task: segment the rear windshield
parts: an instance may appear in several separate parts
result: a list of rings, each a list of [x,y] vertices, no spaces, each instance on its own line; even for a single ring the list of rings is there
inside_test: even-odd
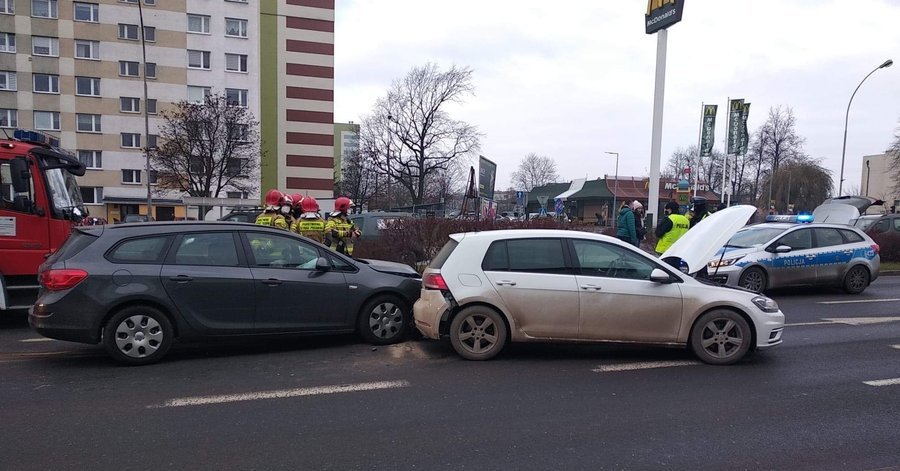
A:
[[[47,259],[47,263],[50,264],[60,261],[68,260],[76,255],[93,242],[99,238],[78,230],[74,230],[64,244]]]
[[[430,263],[429,268],[438,269],[442,268],[443,265],[457,246],[458,242],[452,239],[450,239],[443,247]]]

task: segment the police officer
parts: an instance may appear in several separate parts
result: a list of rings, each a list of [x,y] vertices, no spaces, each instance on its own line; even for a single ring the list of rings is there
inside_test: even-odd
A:
[[[289,200],[290,197],[282,194],[278,189],[272,189],[267,192],[265,199],[265,210],[256,219],[255,224],[265,226],[275,227],[281,229],[288,230],[289,228],[286,220],[284,216],[281,212],[282,204],[286,196]]]
[[[655,234],[659,240],[655,250],[658,254],[662,254],[690,229],[690,222],[687,217],[680,214],[678,204],[670,200],[665,206],[664,211],[667,217],[662,219],[655,230]]]
[[[349,219],[348,214],[353,202],[349,198],[341,196],[335,200],[335,210],[327,221],[325,227],[325,245],[327,245],[337,252],[352,256],[353,248],[353,239],[360,236],[360,231],[356,225]]]
[[[707,209],[707,200],[703,197],[693,197],[691,200],[692,205],[690,211],[690,227],[692,228],[701,221],[711,214]]]
[[[318,214],[319,208],[316,198],[309,196],[305,196],[301,203],[303,213],[297,218],[292,228],[293,232],[316,241],[320,243],[324,243],[326,221]]]

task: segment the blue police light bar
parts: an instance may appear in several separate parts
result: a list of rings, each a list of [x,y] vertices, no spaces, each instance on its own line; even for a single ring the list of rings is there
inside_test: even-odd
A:
[[[797,216],[797,222],[802,223],[808,223],[813,221],[813,215],[809,214],[801,214]]]
[[[59,147],[61,143],[59,139],[48,134],[33,130],[19,129],[15,129],[13,135],[14,139],[24,142],[52,147]]]

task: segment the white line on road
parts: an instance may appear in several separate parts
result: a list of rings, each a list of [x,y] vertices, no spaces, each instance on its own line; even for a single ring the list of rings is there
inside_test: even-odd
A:
[[[684,360],[680,361],[640,362],[606,365],[601,365],[591,370],[598,373],[613,372],[630,371],[648,369],[674,367],[698,365],[703,364],[696,361]]]
[[[886,302],[893,302],[900,301],[900,298],[888,298],[886,299],[880,299],[858,300],[853,300],[831,301],[822,301],[817,304],[827,304],[825,305],[834,304],[846,304],[863,303]]]
[[[881,386],[900,385],[900,378],[891,378],[893,379],[888,379],[868,381],[864,381],[863,383],[871,386]]]
[[[829,321],[825,321],[821,322],[817,322],[799,323],[786,324],[783,326],[788,327],[804,326],[819,325],[828,325],[835,324],[835,322]]]
[[[353,384],[279,390],[227,395],[189,397],[172,399],[161,405],[151,405],[146,408],[178,407],[193,406],[267,399],[286,398],[317,395],[390,389],[409,387],[410,383],[404,379],[397,381],[387,381]]]
[[[793,326],[827,325],[831,324],[838,325],[849,325],[856,326],[876,324],[895,322],[900,321],[900,317],[857,317],[853,318],[825,318],[821,321],[815,322],[785,324],[786,327]]]
[[[892,345],[890,346],[891,348],[900,350],[900,344],[896,345]]]
[[[43,337],[39,338],[32,338],[20,340],[20,342],[25,343],[38,342],[55,341],[55,339],[54,339]]]

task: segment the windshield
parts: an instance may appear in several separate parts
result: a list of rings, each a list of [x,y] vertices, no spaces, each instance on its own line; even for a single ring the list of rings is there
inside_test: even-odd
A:
[[[874,222],[878,220],[880,216],[873,218],[865,218],[861,217],[855,222],[854,226],[864,231],[868,229]]]
[[[80,191],[74,176],[62,169],[50,169],[45,172],[46,177],[54,210],[61,215],[68,216],[73,220],[77,220],[87,215],[87,212],[84,206]]]
[[[786,230],[782,228],[761,227],[757,228],[750,228],[739,231],[727,242],[726,247],[743,248],[757,247],[766,243]]]

